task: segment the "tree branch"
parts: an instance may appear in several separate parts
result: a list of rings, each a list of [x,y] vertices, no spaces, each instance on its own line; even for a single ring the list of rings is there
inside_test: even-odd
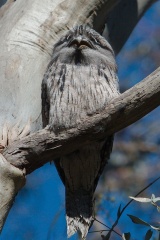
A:
[[[83,122],[76,128],[60,132],[55,134],[46,129],[41,130],[35,133],[14,142],[4,150],[3,155],[13,165],[21,169],[25,168],[27,173],[29,173],[40,167],[47,162],[74,151],[83,145],[89,144],[93,141],[97,141],[117,132],[135,122],[160,105],[160,67],[145,79],[127,91],[122,94],[117,98],[111,101],[105,110],[93,116],[88,117],[84,119],[85,123]]]
[[[131,1],[125,0],[121,0],[112,10],[109,14],[107,14],[105,19],[106,23],[105,29],[103,33],[103,35],[110,43],[116,54],[118,54],[128,39],[134,28],[144,14],[149,8],[152,4],[156,2],[158,0],[129,0]],[[100,26],[97,24],[95,26],[99,31]]]

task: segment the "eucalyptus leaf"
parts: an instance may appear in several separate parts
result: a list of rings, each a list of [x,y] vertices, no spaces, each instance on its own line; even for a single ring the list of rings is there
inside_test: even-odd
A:
[[[153,231],[149,229],[146,234],[145,236],[145,240],[150,240],[153,234]]]
[[[141,224],[146,226],[150,226],[151,225],[146,222],[135,216],[128,214],[127,215],[129,216],[133,223],[137,224]]]
[[[160,207],[158,205],[157,207],[157,211],[160,213]]]
[[[144,203],[149,202],[153,201],[149,198],[135,197],[130,196],[128,197],[136,201],[141,202],[146,202]]]
[[[158,198],[155,198],[151,201],[155,202],[160,201],[160,197],[156,197]]]
[[[160,231],[160,227],[155,227],[146,222],[139,218],[135,216],[127,214],[129,216],[133,223],[137,224],[141,224],[152,228],[153,229]]]
[[[126,233],[123,233],[122,235],[122,239],[125,240],[130,240],[131,236],[130,232]]]
[[[155,195],[153,193],[151,196],[152,201],[154,198],[155,200]]]

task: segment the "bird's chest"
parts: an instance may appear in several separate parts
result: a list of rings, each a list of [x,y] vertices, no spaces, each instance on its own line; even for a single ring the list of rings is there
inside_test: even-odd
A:
[[[58,66],[54,74],[54,78],[49,78],[48,83],[48,89],[50,101],[49,124],[57,128],[68,128],[73,127],[77,125],[86,118],[87,115],[92,115],[100,111],[105,107],[108,100],[112,98],[114,86],[110,86],[108,79],[112,76],[107,76],[103,74],[99,74],[99,71],[93,66],[87,66],[89,67],[81,66],[70,66],[62,65]]]

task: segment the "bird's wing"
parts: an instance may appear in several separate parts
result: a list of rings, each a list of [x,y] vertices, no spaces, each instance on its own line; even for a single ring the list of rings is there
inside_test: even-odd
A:
[[[110,155],[112,151],[114,137],[113,135],[108,137],[107,138],[104,143],[101,149],[100,155],[101,157],[101,163],[99,171],[95,179],[94,184],[94,192],[96,188],[100,177],[103,171],[106,164],[107,164],[110,157]]]

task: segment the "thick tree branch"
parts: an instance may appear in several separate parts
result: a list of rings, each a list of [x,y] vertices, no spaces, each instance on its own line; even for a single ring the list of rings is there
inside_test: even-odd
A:
[[[40,167],[47,162],[59,157],[65,154],[67,154],[77,149],[84,144],[89,144],[93,141],[102,139],[109,135],[113,134],[135,122],[160,105],[160,67],[145,79],[121,95],[117,98],[111,101],[104,111],[93,116],[87,117],[78,128],[76,128],[60,132],[55,134],[46,129],[37,132],[29,136],[16,141],[5,149],[3,155],[10,163],[19,168],[26,168],[27,173],[29,173]]]

